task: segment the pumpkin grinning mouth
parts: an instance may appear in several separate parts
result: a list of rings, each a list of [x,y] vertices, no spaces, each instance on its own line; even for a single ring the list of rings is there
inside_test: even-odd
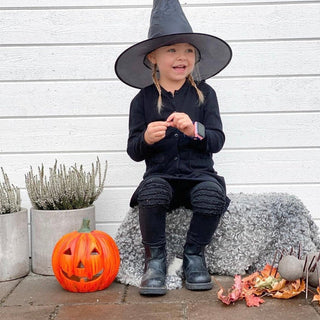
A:
[[[102,274],[104,270],[105,269],[103,269],[96,274],[90,279],[87,277],[80,277],[75,275],[69,276],[68,275],[65,271],[61,269],[62,272],[65,277],[70,280],[78,282],[90,282],[95,280],[99,278]]]

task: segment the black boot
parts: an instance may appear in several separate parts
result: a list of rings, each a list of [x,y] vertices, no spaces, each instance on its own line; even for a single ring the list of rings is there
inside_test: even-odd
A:
[[[166,278],[166,253],[165,246],[157,247],[152,247],[145,244],[145,263],[144,274],[141,281],[140,289],[139,291],[141,295],[164,295],[167,291],[165,282]]]
[[[207,269],[204,254],[205,247],[209,244],[218,225],[221,215],[216,214],[210,215],[193,214],[193,215],[187,235],[186,243],[184,248],[183,265],[183,269],[186,280],[186,288],[190,290],[210,290],[213,286],[210,275]]]
[[[143,295],[163,295],[167,293],[165,282],[166,278],[166,264],[165,233],[166,208],[163,206],[145,207],[139,206],[139,220],[142,239],[145,249],[145,263],[144,274],[142,278],[139,292]]]
[[[211,290],[213,286],[210,275],[207,269],[205,259],[204,252],[205,246],[201,246],[194,244],[190,243],[186,243],[184,248],[183,263],[183,270],[185,278],[186,278],[185,283],[187,289],[192,290]]]

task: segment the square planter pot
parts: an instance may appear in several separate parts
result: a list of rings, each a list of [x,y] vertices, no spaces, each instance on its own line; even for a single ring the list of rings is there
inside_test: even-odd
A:
[[[89,219],[91,230],[95,229],[95,206],[91,206],[86,208],[69,210],[38,210],[31,207],[31,243],[32,265],[32,271],[37,274],[48,275],[54,275],[51,262],[52,254],[54,248],[59,239],[64,235],[81,228],[83,218]]]
[[[0,217],[0,281],[6,281],[16,279],[27,275],[30,271],[29,250],[28,221],[28,213],[27,209],[22,208],[21,211],[8,214],[1,214]]]

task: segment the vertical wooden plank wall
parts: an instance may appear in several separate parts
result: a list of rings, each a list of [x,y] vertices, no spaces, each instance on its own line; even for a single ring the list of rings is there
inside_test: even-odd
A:
[[[127,211],[130,196],[141,179],[144,169],[144,163],[134,163],[126,154],[128,107],[137,90],[128,87],[117,80],[113,68],[117,56],[127,47],[146,38],[152,4],[152,0],[3,0],[0,4],[0,164],[8,174],[12,182],[22,188],[23,206],[30,207],[24,183],[24,175],[31,165],[35,168],[42,163],[48,168],[57,160],[68,165],[82,164],[89,170],[98,155],[102,161],[108,160],[109,165],[105,190],[96,204],[98,228],[114,236],[117,228]],[[217,171],[226,178],[229,192],[288,192],[300,197],[320,226],[320,100],[319,96],[320,80],[320,5],[319,1],[231,0],[189,0],[181,2],[194,31],[212,34],[227,40],[233,49],[234,56],[230,66],[216,77],[207,81],[217,90],[227,140],[224,150],[215,157]]]

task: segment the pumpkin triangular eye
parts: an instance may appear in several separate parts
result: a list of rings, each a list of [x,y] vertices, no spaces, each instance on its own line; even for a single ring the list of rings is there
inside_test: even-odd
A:
[[[85,268],[82,262],[80,261],[78,264],[77,268]]]
[[[99,255],[99,253],[97,249],[95,248],[94,248],[91,253],[91,255]]]
[[[72,255],[71,250],[69,247],[68,249],[64,251],[64,254],[68,255]]]

